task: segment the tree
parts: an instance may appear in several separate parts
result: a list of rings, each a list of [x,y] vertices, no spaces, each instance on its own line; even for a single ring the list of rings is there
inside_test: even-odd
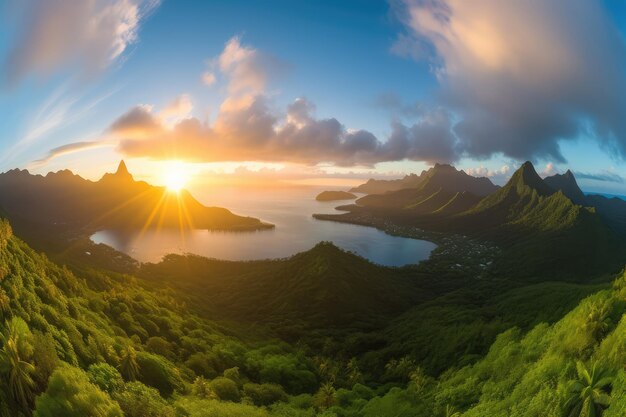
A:
[[[353,357],[347,362],[346,367],[347,379],[350,386],[354,386],[355,384],[363,382],[363,377],[359,367],[357,359]]]
[[[10,310],[10,299],[7,294],[5,290],[2,288],[0,288],[0,311],[3,315],[4,314],[8,313]]]
[[[606,333],[610,327],[610,305],[606,302],[598,303],[591,304],[588,308],[584,323],[581,330],[590,336],[594,342],[599,341]]]
[[[564,409],[566,417],[588,417],[601,416],[605,408],[607,408],[610,402],[610,393],[613,377],[609,370],[600,366],[595,362],[590,371],[582,362],[577,362],[576,366],[577,372],[577,379],[571,382],[568,391],[568,397]]]
[[[421,394],[430,380],[421,367],[417,366],[416,369],[409,374],[409,378],[412,383],[417,394]]]
[[[6,328],[1,337],[3,346],[0,352],[0,369],[8,378],[10,396],[19,406],[26,410],[30,409],[30,405],[34,395],[33,391],[35,386],[33,375],[35,371],[35,367],[29,362],[33,353],[33,348],[30,342],[32,335],[29,330],[27,325],[21,318],[13,318],[10,322],[6,323]]]
[[[135,349],[130,345],[126,345],[122,350],[120,357],[120,363],[119,368],[121,373],[127,380],[132,381],[136,380],[139,375],[139,366],[137,360],[137,355]]]
[[[34,417],[123,417],[123,413],[118,404],[110,398],[108,394],[90,382],[86,373],[78,368],[70,366],[63,366],[54,371],[50,378],[47,390],[37,399]]]
[[[455,410],[454,407],[450,406],[451,405],[446,405],[446,408],[444,414],[445,417],[461,417],[461,413]]]
[[[90,382],[96,385],[101,389],[110,394],[121,389],[124,383],[122,377],[117,369],[106,363],[97,363],[89,366],[88,370],[88,374]]]
[[[225,377],[218,377],[214,379],[209,383],[210,390],[215,393],[219,399],[226,401],[238,402],[240,399],[240,393],[237,384],[233,381]]]
[[[199,376],[195,378],[193,385],[192,393],[197,396],[201,398],[206,398],[217,399],[217,395],[211,390],[209,383],[203,376]]]
[[[124,412],[125,417],[175,417],[175,410],[161,397],[156,389],[147,386],[140,382],[136,381],[127,383],[122,391],[117,392],[114,397],[118,402]]]
[[[318,408],[323,410],[333,406],[336,404],[336,391],[331,383],[324,383],[320,388],[315,395],[315,404]]]
[[[256,406],[268,406],[279,401],[287,401],[287,396],[284,390],[280,385],[274,384],[267,384],[246,383],[243,387],[244,395],[251,400]]]

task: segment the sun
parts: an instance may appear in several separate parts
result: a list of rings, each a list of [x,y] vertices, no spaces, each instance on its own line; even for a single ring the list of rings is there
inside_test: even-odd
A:
[[[179,163],[173,163],[168,165],[164,168],[163,175],[163,182],[168,191],[177,193],[181,191],[187,184],[189,180],[189,174],[186,168],[183,164]]]

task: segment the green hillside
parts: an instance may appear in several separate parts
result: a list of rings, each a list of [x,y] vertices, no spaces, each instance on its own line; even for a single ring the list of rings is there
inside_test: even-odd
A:
[[[312,249],[285,260],[234,262],[215,260],[194,256],[167,255],[159,264],[144,264],[138,274],[142,277],[174,288],[178,288],[191,295],[196,303],[216,315],[233,319],[276,321],[300,319],[319,327],[349,324],[353,326],[401,312],[417,302],[431,296],[428,291],[420,290],[415,280],[402,270],[375,265],[358,256],[344,251],[329,243],[321,243]]]
[[[525,285],[501,277],[495,280],[459,274],[439,275],[434,261],[413,268],[383,268],[326,243],[284,261],[226,262],[190,256],[169,256],[160,264],[143,266],[138,278],[83,266],[74,272],[54,264],[14,236],[6,220],[0,226],[0,312],[5,320],[0,329],[0,416],[75,416],[188,417],[209,415],[219,417],[260,416],[440,416],[447,406],[476,415],[505,415],[512,409],[505,395],[517,396],[513,384],[547,397],[560,398],[559,386],[574,378],[573,363],[607,356],[612,370],[621,359],[613,353],[623,340],[619,318],[625,308],[620,284],[591,298],[601,300],[598,311],[587,302],[559,321],[582,298],[607,286],[552,283]],[[548,352],[562,370],[555,379],[534,352]],[[556,383],[543,387],[521,379],[526,373]],[[512,361],[505,368],[491,364],[499,358]],[[544,342],[535,347],[531,343],[541,334]],[[517,325],[524,330],[506,330]],[[485,396],[496,391],[500,396]]]
[[[512,328],[501,333],[484,358],[470,365],[453,368],[435,378],[424,371],[415,371],[408,376],[406,387],[394,388],[382,397],[364,403],[352,402],[353,407],[363,416],[387,415],[393,409],[401,416],[433,416],[484,417],[595,416],[612,417],[623,416],[626,411],[626,374],[624,370],[626,334],[626,322],[623,318],[626,311],[624,299],[626,288],[626,276],[619,276],[612,289],[600,291],[585,299],[560,320],[554,323],[539,323],[528,331]],[[544,291],[559,291],[544,287]]]
[[[506,253],[497,263],[501,273],[512,270],[516,275],[559,277],[568,279],[578,276],[582,278],[604,271],[616,270],[621,264],[620,256],[623,252],[623,243],[614,235],[594,209],[575,204],[561,191],[556,191],[550,187],[539,177],[531,163],[526,162],[515,173],[505,186],[485,198],[473,208],[455,217],[447,227],[477,234],[500,242]]]
[[[433,214],[452,214],[467,210],[479,201],[481,197],[496,191],[498,187],[494,185],[486,178],[478,178],[467,175],[464,171],[460,171],[449,165],[436,164],[435,166],[422,174],[420,183],[414,187],[388,192],[384,194],[373,194],[358,199],[356,203],[360,206],[367,208],[406,211],[401,215],[410,216]]]

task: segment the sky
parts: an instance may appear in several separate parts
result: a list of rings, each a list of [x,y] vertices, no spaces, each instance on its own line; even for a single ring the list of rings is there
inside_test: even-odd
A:
[[[159,182],[159,173],[174,166],[202,178],[284,179],[309,181],[313,178],[363,179],[369,177],[395,177],[427,168],[436,162],[451,163],[473,175],[487,176],[501,185],[522,161],[531,160],[543,176],[572,169],[584,190],[626,195],[626,2],[619,0],[536,0],[503,2],[499,0],[317,0],[216,1],[168,0],[0,0],[0,171],[20,167],[41,174],[67,168],[87,178],[96,179],[124,158],[132,171],[141,178]]]

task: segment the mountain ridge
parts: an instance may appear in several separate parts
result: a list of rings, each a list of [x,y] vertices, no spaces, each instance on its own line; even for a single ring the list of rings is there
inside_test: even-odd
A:
[[[422,173],[420,184],[413,188],[407,188],[382,194],[371,194],[357,200],[356,204],[365,207],[381,208],[411,211],[415,214],[451,213],[453,208],[460,210],[467,208],[484,196],[498,189],[488,178],[470,176],[463,171],[446,164],[436,164],[432,168]],[[449,204],[455,199],[455,204]],[[440,209],[447,206],[445,211]]]
[[[186,189],[174,194],[163,187],[153,186],[143,181],[136,181],[122,160],[115,173],[106,173],[97,181],[88,180],[67,170],[52,172],[44,176],[17,169],[0,174],[0,205],[17,230],[26,236],[35,234],[49,235],[59,231],[76,233],[91,232],[103,229],[139,230],[143,228],[172,227],[224,230],[255,230],[274,227],[255,218],[238,216],[224,208],[203,206]],[[38,228],[47,229],[39,232]]]

